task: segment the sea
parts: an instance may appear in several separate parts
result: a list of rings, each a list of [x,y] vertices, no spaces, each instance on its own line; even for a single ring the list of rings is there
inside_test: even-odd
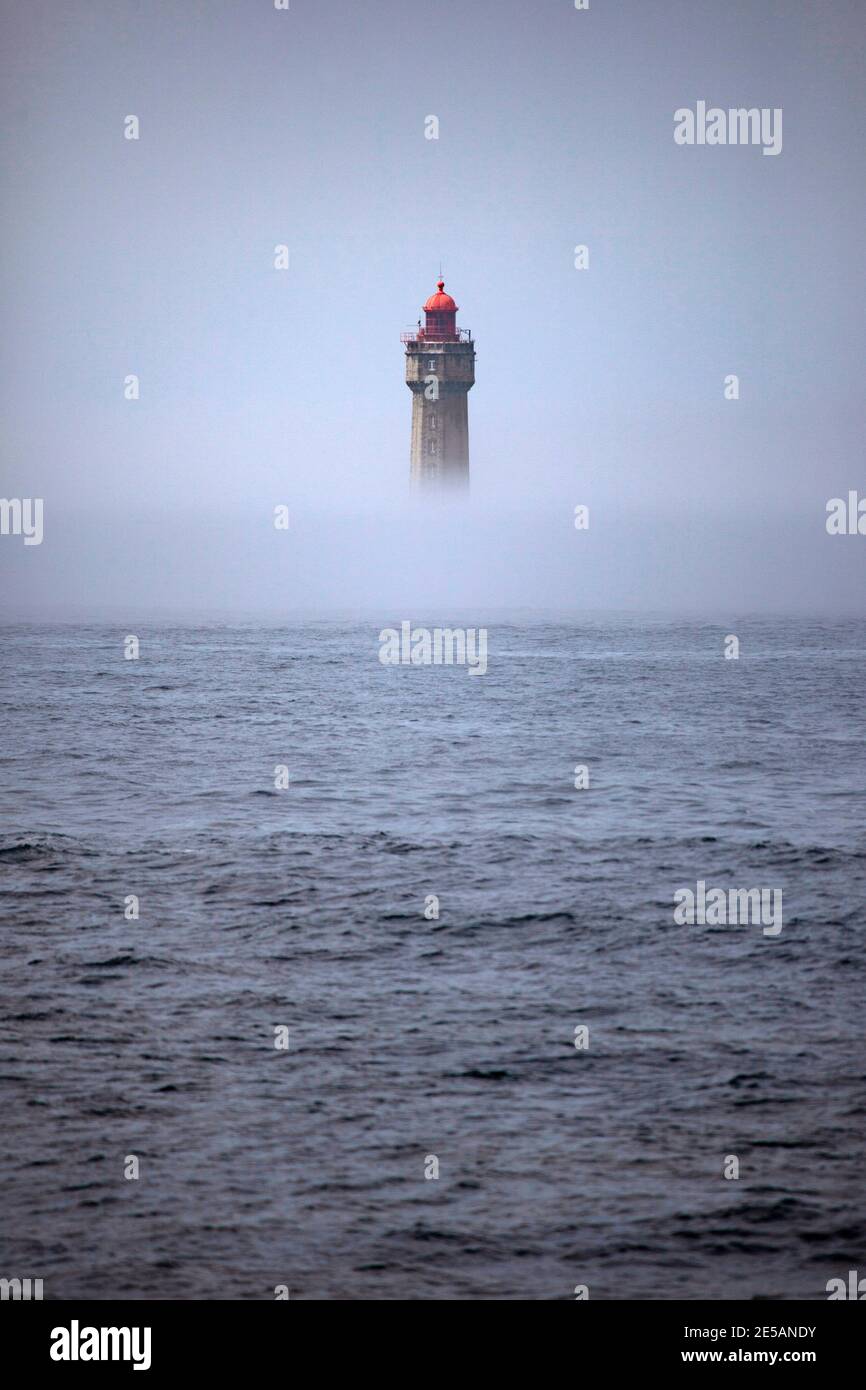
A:
[[[380,632],[405,620],[450,626],[449,615],[397,614],[277,623],[7,625],[0,630],[0,906],[3,946],[0,1048],[0,1277],[43,1278],[45,1299],[315,1299],[322,1300],[825,1299],[827,1280],[866,1270],[866,1050],[864,1044],[866,885],[866,623],[852,620],[490,616],[486,673],[458,665],[383,665]],[[769,935],[759,921],[678,923],[674,895],[698,886],[780,892],[782,930]]]

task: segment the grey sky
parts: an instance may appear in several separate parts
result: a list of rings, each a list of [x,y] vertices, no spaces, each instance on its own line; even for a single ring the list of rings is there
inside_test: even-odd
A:
[[[6,616],[64,602],[257,609],[401,600],[397,578],[413,562],[412,529],[445,523],[401,516],[407,488],[410,406],[398,333],[415,321],[440,267],[478,344],[477,385],[470,395],[471,539],[448,546],[454,599],[570,605],[696,602],[859,609],[866,539],[823,534],[825,500],[866,484],[862,438],[864,338],[863,270],[866,10],[860,0],[596,0],[582,13],[568,0],[439,0],[429,7],[400,0],[293,0],[287,13],[265,0],[91,0],[3,5],[4,495],[45,497],[45,543],[28,551],[0,537]],[[777,159],[751,147],[677,147],[672,113],[701,99],[720,106],[782,107],[785,146]],[[572,508],[589,503],[592,528],[575,585]],[[292,508],[292,529],[277,559],[268,519],[278,501]],[[274,244],[290,246],[290,270],[273,270]],[[741,400],[724,401],[723,378],[738,373]],[[573,269],[574,244],[590,246],[590,270]],[[141,400],[124,401],[123,378],[140,376]],[[139,116],[141,140],[123,139],[123,118]],[[426,115],[439,116],[439,141],[423,138]]]

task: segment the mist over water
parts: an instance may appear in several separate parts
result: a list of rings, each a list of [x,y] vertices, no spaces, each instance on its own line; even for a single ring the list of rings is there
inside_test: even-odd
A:
[[[589,530],[574,530],[574,500],[564,494],[558,504],[505,508],[474,497],[465,505],[429,500],[343,510],[289,501],[289,530],[276,530],[272,505],[220,514],[207,509],[134,512],[127,518],[46,507],[44,544],[27,549],[19,538],[8,538],[0,555],[6,617],[109,618],[121,624],[155,618],[238,617],[273,621],[292,614],[376,613],[409,618],[432,611],[478,621],[489,611],[578,613],[601,610],[705,614],[728,624],[736,614],[763,612],[852,615],[862,612],[864,589],[863,537],[827,535],[823,501],[811,517],[759,512],[744,518],[730,512],[643,511],[613,503],[589,504]]]

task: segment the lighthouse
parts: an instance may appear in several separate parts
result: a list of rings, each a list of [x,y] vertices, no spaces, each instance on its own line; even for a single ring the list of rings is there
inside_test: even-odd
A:
[[[456,326],[457,303],[444,289],[444,281],[440,279],[436,291],[423,305],[424,325],[400,335],[405,347],[406,383],[412,393],[412,408],[410,482],[413,489],[429,491],[467,490],[469,483],[468,424],[468,392],[474,384],[475,349],[470,330]]]

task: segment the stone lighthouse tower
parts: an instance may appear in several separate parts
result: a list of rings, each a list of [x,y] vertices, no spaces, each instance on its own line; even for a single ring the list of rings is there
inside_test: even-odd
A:
[[[444,281],[439,280],[437,290],[424,304],[425,325],[401,335],[406,348],[406,382],[412,393],[412,422],[410,480],[413,488],[436,491],[465,490],[469,484],[468,427],[468,393],[474,383],[475,350],[470,330],[456,327],[457,305],[452,297],[444,292]]]

